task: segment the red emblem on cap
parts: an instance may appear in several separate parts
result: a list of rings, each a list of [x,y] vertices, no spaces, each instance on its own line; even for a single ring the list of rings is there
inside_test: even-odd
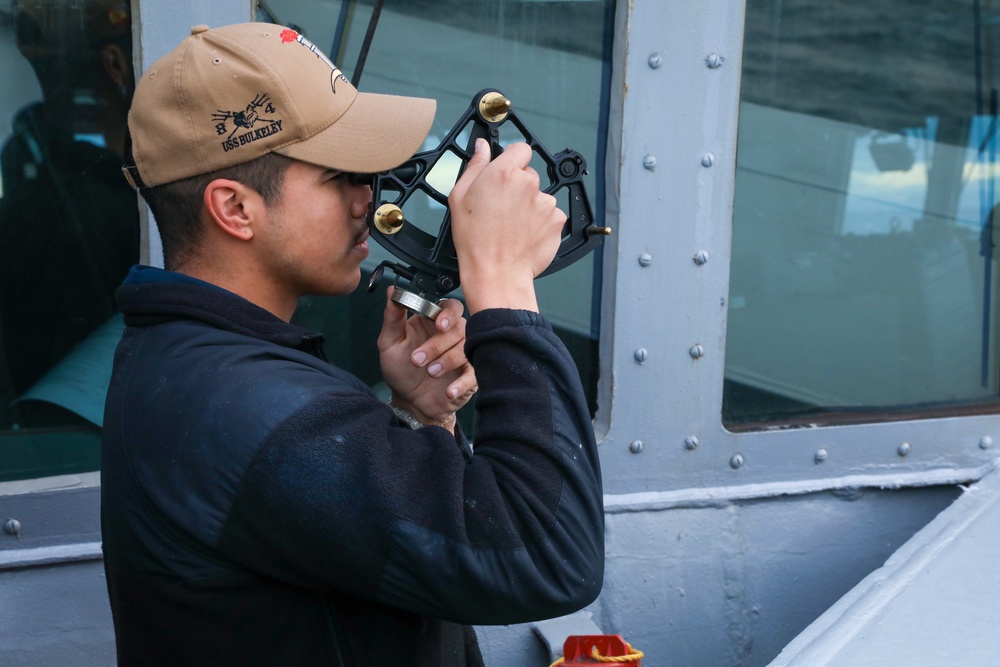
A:
[[[331,68],[331,77],[330,79],[332,92],[336,94],[336,89],[337,81],[341,80],[349,84],[349,82],[340,69],[321,51],[311,42],[302,35],[291,29],[286,28],[280,33],[280,37],[283,43],[287,43],[296,42],[308,49],[318,58]]]

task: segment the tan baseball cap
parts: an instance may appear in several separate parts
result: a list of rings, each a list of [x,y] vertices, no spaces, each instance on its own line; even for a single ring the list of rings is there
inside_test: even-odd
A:
[[[328,168],[350,172],[375,173],[399,166],[418,150],[430,130],[437,104],[431,99],[360,93],[322,52],[294,29],[267,23],[246,23],[212,29],[196,25],[178,47],[149,67],[137,84],[128,122],[131,138],[131,156],[123,171],[135,187],[150,187],[240,164],[272,152]]]

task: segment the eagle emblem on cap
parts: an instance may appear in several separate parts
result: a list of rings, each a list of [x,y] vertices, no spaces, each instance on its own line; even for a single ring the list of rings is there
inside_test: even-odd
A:
[[[225,152],[267,137],[282,131],[283,121],[273,117],[277,110],[271,102],[269,95],[260,93],[242,109],[233,111],[220,109],[213,113],[212,117],[217,135],[222,136],[228,132],[226,139],[221,142],[221,146]],[[262,117],[258,110],[262,110],[271,117]],[[231,119],[234,128],[230,131],[228,125]],[[241,130],[247,130],[238,136],[234,136]],[[258,123],[262,123],[262,127],[254,129]]]
[[[315,55],[328,65],[331,69],[331,91],[336,94],[337,81],[342,81],[349,83],[346,77],[340,69],[320,50],[311,42],[298,32],[287,28],[281,31],[280,37],[283,43],[289,43],[294,42],[306,47]]]
[[[216,131],[219,136],[228,132],[227,121],[232,118],[234,127],[228,138],[232,138],[233,134],[242,128],[251,130],[258,121],[271,122],[274,120],[260,117],[257,110],[263,107],[265,113],[271,114],[275,113],[275,109],[268,95],[262,93],[256,97],[241,110],[234,111],[218,110],[212,116],[216,123]]]

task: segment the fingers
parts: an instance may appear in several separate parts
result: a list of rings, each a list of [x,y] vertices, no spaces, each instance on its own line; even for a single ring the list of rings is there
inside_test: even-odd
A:
[[[468,362],[465,356],[461,345],[457,345],[448,349],[436,357],[426,362],[426,368],[428,375],[435,378],[445,376],[449,373],[467,366]]]
[[[446,391],[448,398],[454,401],[460,401],[463,406],[478,390],[477,380],[473,368],[467,363],[460,376],[457,380],[450,383]]]
[[[467,164],[462,175],[453,187],[451,194],[461,198],[490,162],[490,150],[488,142],[481,138],[476,140],[474,148],[474,154]]]
[[[465,330],[466,321],[462,316],[463,306],[459,300],[449,299],[442,302],[443,309],[433,323],[434,329],[426,332],[428,336],[427,340],[414,350],[411,356],[411,362],[417,367],[426,367],[428,374],[434,377],[439,377],[467,365],[467,361],[464,354]],[[423,318],[411,318],[410,326],[425,332],[432,324]]]
[[[491,164],[495,164],[495,169],[502,170],[511,170],[516,173],[522,173],[528,176],[527,183],[534,189],[538,189],[540,185],[540,177],[536,170],[528,166],[533,156],[533,152],[529,145],[523,142],[512,143],[501,154],[491,161],[489,143],[481,138],[476,140],[473,156],[469,161],[461,177],[452,189],[449,199],[452,203],[462,200],[471,186]]]
[[[536,182],[535,186],[537,189],[539,174],[532,168],[528,166],[533,156],[533,151],[527,143],[521,142],[517,142],[509,145],[502,154],[494,160],[498,165],[509,166],[523,171],[534,176]]]
[[[447,299],[438,303],[442,310],[435,319],[435,325],[438,331],[445,332],[451,329],[452,324],[462,319],[464,311],[464,305],[457,299]]]

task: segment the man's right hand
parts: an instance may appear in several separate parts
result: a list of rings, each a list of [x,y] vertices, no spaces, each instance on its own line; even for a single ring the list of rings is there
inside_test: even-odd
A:
[[[567,215],[557,207],[555,197],[541,192],[539,175],[529,164],[533,152],[525,142],[512,144],[492,162],[488,143],[481,139],[476,142],[475,153],[448,198],[452,221],[452,233],[459,262],[464,295],[470,314],[489,308],[504,308],[538,310],[533,280],[548,267],[557,252]]]

